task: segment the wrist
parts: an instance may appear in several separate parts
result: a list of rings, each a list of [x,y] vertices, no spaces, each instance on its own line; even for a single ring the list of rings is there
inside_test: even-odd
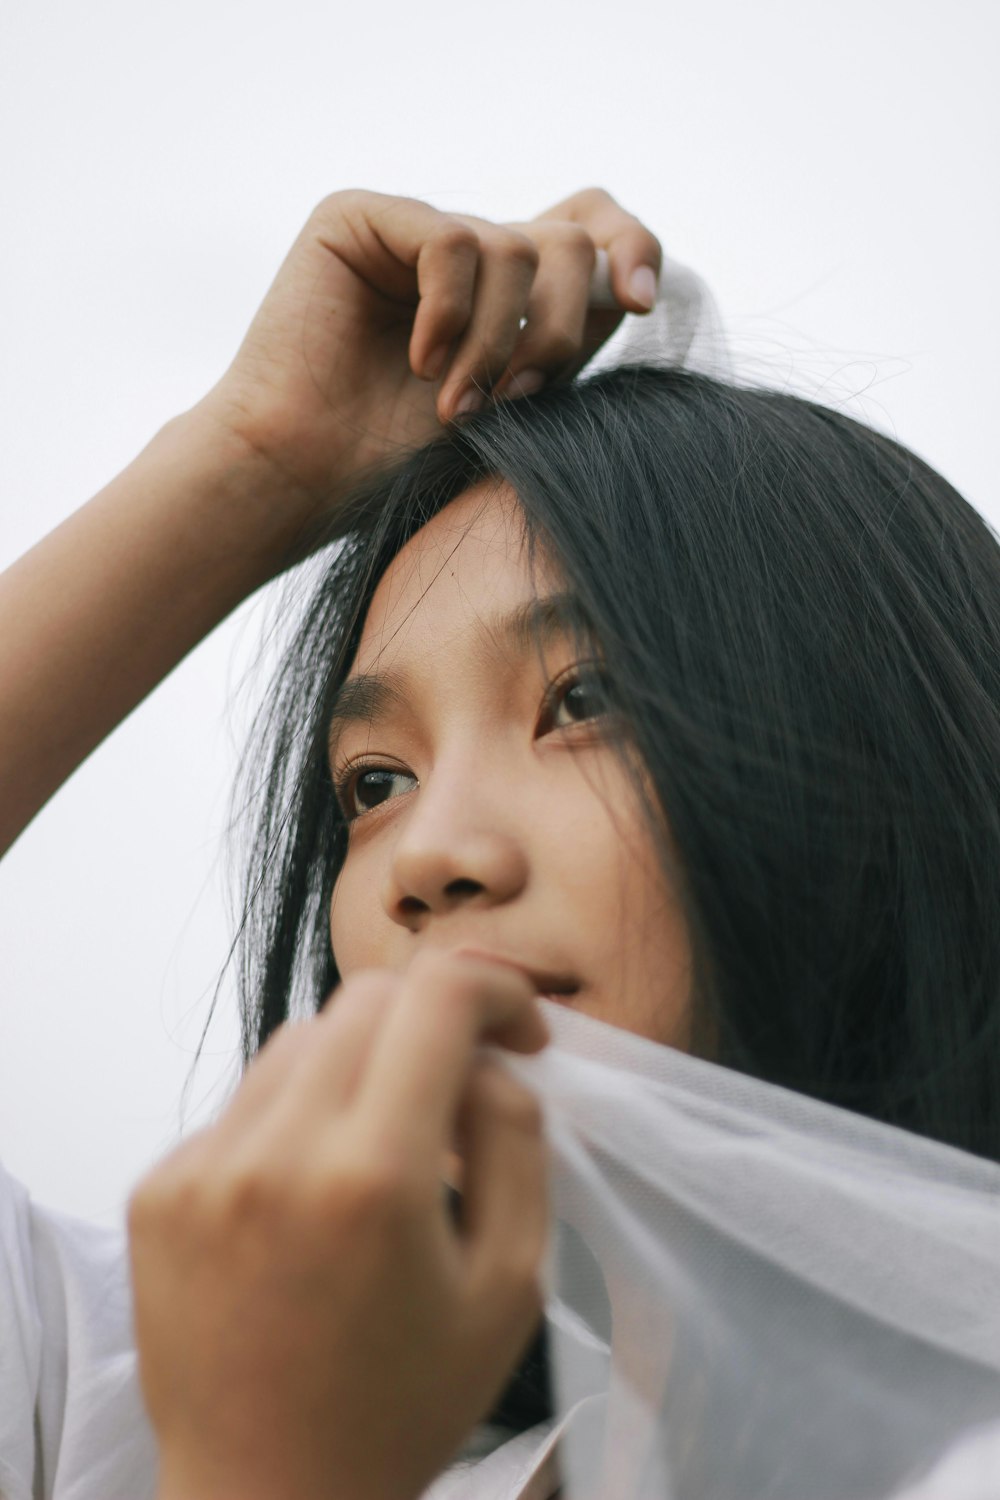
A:
[[[166,422],[150,443],[158,464],[183,469],[206,541],[214,540],[246,575],[245,589],[248,593],[305,558],[335,535],[329,512],[321,512],[313,495],[213,411],[209,401],[203,401]]]

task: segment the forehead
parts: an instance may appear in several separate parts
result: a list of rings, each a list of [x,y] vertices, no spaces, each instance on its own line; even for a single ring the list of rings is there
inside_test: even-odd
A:
[[[401,649],[418,653],[457,637],[474,626],[549,591],[559,583],[558,573],[539,548],[531,569],[523,513],[510,487],[493,482],[471,488],[441,510],[411,538],[381,576],[368,609],[352,671],[363,672],[386,668]]]

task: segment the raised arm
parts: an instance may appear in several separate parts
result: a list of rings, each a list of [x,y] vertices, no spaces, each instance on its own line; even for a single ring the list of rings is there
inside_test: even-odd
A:
[[[169,422],[110,484],[0,575],[0,847],[3,853],[69,775],[178,662],[240,602],[277,571],[294,521],[294,510],[280,511],[275,481],[256,454],[194,410]]]
[[[292,247],[227,372],[202,401],[164,426],[124,472],[0,576],[0,855],[80,763],[195,645],[258,587],[313,550],[316,536],[333,534],[343,496],[363,469],[434,437],[443,423],[495,396],[515,395],[574,372],[612,332],[624,310],[646,312],[661,250],[653,236],[602,191],[590,189],[522,225],[503,225],[442,213],[419,201],[357,191],[335,194],[319,203]],[[611,286],[620,310],[590,310],[587,289],[597,246],[608,250]]]

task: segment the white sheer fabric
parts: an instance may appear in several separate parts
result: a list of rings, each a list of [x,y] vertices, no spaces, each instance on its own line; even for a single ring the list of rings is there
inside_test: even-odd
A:
[[[647,315],[628,315],[586,368],[587,374],[609,367],[645,363],[693,369],[723,379],[732,378],[732,368],[721,319],[713,297],[704,281],[689,268],[665,255],[658,283],[657,298],[652,310]],[[592,307],[617,307],[610,290],[607,252],[598,249],[589,298]]]
[[[592,1396],[592,1417],[569,1428],[561,1449],[566,1500],[884,1500],[977,1500],[1000,1493],[1000,1466],[987,1493],[982,1468],[1000,1462],[1000,1165],[706,1063],[544,1000],[553,1040],[541,1054],[526,1058],[486,1048],[539,1095],[545,1112],[551,1171],[552,1237],[545,1275],[559,1419]],[[939,1483],[930,1472],[958,1444]]]

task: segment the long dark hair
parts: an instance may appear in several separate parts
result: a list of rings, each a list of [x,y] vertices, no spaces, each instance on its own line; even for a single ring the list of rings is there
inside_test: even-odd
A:
[[[329,944],[328,907],[347,841],[325,760],[326,711],[353,659],[370,598],[385,567],[420,526],[474,482],[495,475],[519,496],[528,538],[556,562],[602,650],[615,702],[655,792],[648,813],[691,931],[698,1043],[721,1064],[1000,1161],[1000,545],[984,521],[941,476],[900,444],[835,411],[785,393],[737,387],[696,374],[648,367],[619,369],[490,409],[411,457],[358,494],[352,532],[322,556],[320,575],[257,724],[242,788],[261,787],[237,945],[245,1061],[288,1016],[296,994],[315,1010],[339,981]],[[493,1416],[521,1427],[543,1418],[548,1398],[543,1329]]]

